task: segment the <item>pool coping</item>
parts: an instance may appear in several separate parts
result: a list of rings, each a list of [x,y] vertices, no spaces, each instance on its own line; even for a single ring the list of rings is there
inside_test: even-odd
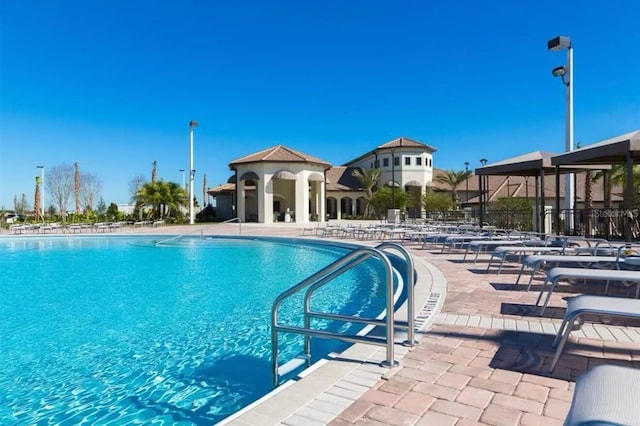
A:
[[[396,368],[390,368],[380,365],[386,358],[385,348],[356,343],[339,354],[333,354],[327,359],[321,360],[299,374],[297,378],[288,381],[256,401],[218,423],[220,425],[244,426],[251,425],[270,425],[309,426],[326,424],[338,416],[341,412],[358,399],[381,379],[394,374]],[[447,281],[441,271],[424,259],[412,255],[417,273],[417,279],[415,284],[416,340],[420,340],[423,331],[429,328],[442,307],[446,294]],[[399,361],[410,351],[411,347],[395,344],[395,360]],[[407,301],[396,312],[396,318],[407,318]],[[405,333],[396,333],[396,342],[401,341]]]

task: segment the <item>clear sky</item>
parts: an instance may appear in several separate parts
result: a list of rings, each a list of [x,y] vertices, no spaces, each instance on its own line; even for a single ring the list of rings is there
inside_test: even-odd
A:
[[[570,36],[574,45],[575,140],[586,144],[640,128],[640,2],[635,0],[409,1],[348,0],[296,1],[0,0],[0,207],[13,208],[13,195],[25,193],[32,205],[36,165],[53,166],[78,162],[81,170],[101,177],[105,202],[128,203],[128,182],[136,173],[150,177],[152,161],[157,160],[159,177],[181,183],[189,158],[188,121],[200,122],[195,134],[195,194],[201,194],[203,173],[210,186],[227,181],[229,161],[280,143],[339,165],[395,137],[406,136],[436,147],[434,167],[463,170],[465,160],[475,167],[483,156],[491,162],[536,150],[564,151],[565,89],[550,69],[565,63],[565,53],[548,51],[545,42],[557,35]]]

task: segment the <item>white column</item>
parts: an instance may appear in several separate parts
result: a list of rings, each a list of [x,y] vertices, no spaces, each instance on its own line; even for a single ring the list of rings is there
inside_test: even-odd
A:
[[[318,221],[321,222],[325,222],[326,220],[326,204],[327,202],[325,190],[326,184],[325,182],[321,182],[319,186],[320,190],[319,191],[319,201],[318,199],[319,205],[318,210],[319,216]]]
[[[273,200],[272,191],[267,190],[274,185],[270,175],[263,174],[262,179],[256,182],[256,191],[258,215],[258,223],[273,224]]]
[[[295,202],[295,223],[309,223],[309,181],[305,178],[303,173],[299,173],[295,182],[294,190]]]
[[[237,195],[238,199],[236,201],[237,211],[237,215],[242,222],[246,222],[245,207],[245,181],[243,180],[237,183],[238,187]]]

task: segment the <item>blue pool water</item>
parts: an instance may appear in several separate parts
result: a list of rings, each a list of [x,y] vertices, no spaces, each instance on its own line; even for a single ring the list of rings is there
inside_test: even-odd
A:
[[[178,239],[156,247],[156,237],[130,237],[22,239],[0,240],[0,418],[4,424],[179,424],[212,424],[233,413],[271,390],[270,310],[275,296],[347,253],[353,248],[288,240],[222,239]],[[385,308],[382,264],[372,258],[319,291],[312,302],[313,309],[375,317]],[[280,341],[280,364],[296,356],[302,350],[302,338],[284,333]],[[280,321],[300,325],[300,297],[282,305]],[[314,343],[313,353],[316,358],[336,349],[338,343],[322,340]],[[323,328],[351,327],[343,324],[316,323]]]

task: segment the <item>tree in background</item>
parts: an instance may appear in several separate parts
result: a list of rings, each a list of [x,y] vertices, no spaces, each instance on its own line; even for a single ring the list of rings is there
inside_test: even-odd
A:
[[[174,209],[177,210],[180,206],[185,204],[188,199],[188,194],[179,184],[172,182],[167,182],[160,180],[156,182],[145,183],[136,194],[135,199],[137,205],[144,206],[151,206],[152,217],[156,219],[162,219],[169,216]]]
[[[46,180],[47,190],[48,194],[55,204],[61,216],[62,221],[65,221],[67,209],[71,195],[74,189],[74,171],[72,166],[64,164],[52,167],[48,173],[48,176]]]
[[[533,226],[533,206],[534,200],[526,197],[500,197],[494,201],[490,202],[486,220],[489,223],[500,228],[522,230],[532,230]]]
[[[120,217],[117,205],[116,204],[112,202],[108,207],[106,211],[106,216],[108,220],[115,221],[119,220]]]
[[[207,203],[208,205],[207,198],[207,182],[206,173],[204,173],[203,178],[203,207],[206,207]]]
[[[80,197],[82,202],[84,212],[87,213],[93,211],[94,207],[95,200],[100,196],[102,184],[100,178],[95,175],[91,173],[81,173]]]
[[[100,216],[105,216],[107,211],[107,207],[105,202],[103,198],[101,196],[96,207],[96,213]]]
[[[374,189],[382,173],[381,169],[356,169],[352,171],[352,176],[356,177],[366,191],[364,198],[367,204],[366,204],[363,216],[364,219],[369,219],[376,215],[375,208],[372,204]]]
[[[462,171],[446,170],[444,174],[436,176],[435,179],[438,182],[448,186],[451,190],[451,194],[453,205],[456,210],[459,208],[460,204],[458,196],[457,189],[462,183],[466,181],[471,174],[471,171]]]
[[[386,186],[376,190],[371,199],[371,203],[375,211],[377,217],[384,218],[387,210],[393,208],[393,200],[395,199],[395,208],[405,211],[411,200],[410,195],[404,191],[395,191],[395,197],[392,194],[392,188]]]
[[[157,161],[154,160],[152,163],[152,167],[151,182],[153,183],[157,182]]]
[[[41,195],[40,191],[41,177],[36,175],[35,179],[34,202],[34,220],[37,222],[43,220],[41,212]]]
[[[80,186],[81,188],[80,181],[81,183],[80,175],[79,166],[78,162],[74,162],[74,191],[75,207],[75,211],[76,215],[80,215],[82,212],[80,200]]]
[[[452,199],[450,195],[442,192],[437,192],[429,191],[423,195],[422,200],[422,206],[426,212],[435,212],[444,213],[452,208]]]

